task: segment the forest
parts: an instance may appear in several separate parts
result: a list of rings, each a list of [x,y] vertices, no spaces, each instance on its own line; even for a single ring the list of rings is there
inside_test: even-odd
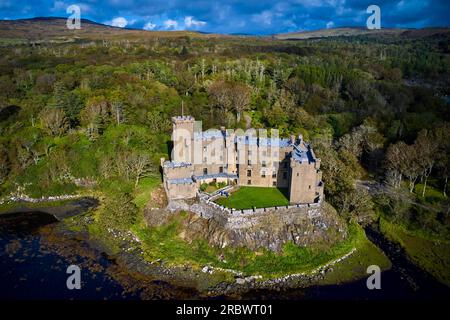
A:
[[[432,237],[450,239],[450,220],[448,194],[450,139],[449,107],[450,35],[445,33],[415,38],[359,36],[287,41],[261,37],[198,37],[187,34],[174,37],[157,36],[143,39],[77,39],[72,42],[13,43],[1,41],[0,53],[0,197],[25,194],[34,197],[76,193],[90,188],[106,194],[106,209],[99,218],[100,223],[109,227],[122,228],[132,225],[138,216],[132,194],[145,177],[160,179],[159,158],[168,157],[172,115],[180,115],[182,104],[185,113],[203,121],[203,127],[277,128],[283,136],[301,133],[313,146],[317,155],[321,157],[326,200],[346,219],[365,224],[383,218]],[[357,186],[361,180],[372,182],[388,192],[379,193]]]

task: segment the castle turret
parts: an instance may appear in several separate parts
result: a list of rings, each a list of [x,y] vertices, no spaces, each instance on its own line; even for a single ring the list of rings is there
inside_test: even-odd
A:
[[[178,116],[172,118],[173,128],[172,138],[173,144],[172,161],[179,162],[184,162],[193,163],[193,157],[194,127],[195,121],[193,117],[189,116]]]

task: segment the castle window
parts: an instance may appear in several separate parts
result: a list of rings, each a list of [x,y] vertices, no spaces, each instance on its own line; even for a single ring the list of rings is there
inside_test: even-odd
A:
[[[251,170],[247,170],[247,177],[251,177]]]
[[[206,175],[208,174],[208,172],[207,168],[203,168],[203,174]]]
[[[219,173],[223,173],[223,167],[219,167]]]
[[[251,180],[248,180],[247,183],[249,185],[251,185]]]
[[[311,185],[309,185],[309,190],[311,190]]]
[[[262,167],[266,167],[266,161],[263,160],[262,163]]]
[[[276,178],[277,176],[277,175],[274,171],[272,174],[272,178]]]
[[[272,183],[272,187],[273,185],[274,187],[277,185],[276,181],[273,181]]]
[[[248,160],[248,164],[250,167],[251,164],[251,160]]]
[[[266,173],[264,170],[261,175],[261,178],[265,178],[266,177]]]
[[[248,155],[251,155],[251,150],[248,150]]]
[[[297,177],[299,177],[299,173],[297,173]]]

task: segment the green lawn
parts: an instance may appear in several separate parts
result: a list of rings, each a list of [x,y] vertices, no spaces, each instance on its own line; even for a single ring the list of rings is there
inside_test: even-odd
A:
[[[280,206],[284,206],[289,204],[288,193],[287,189],[272,188],[256,187],[240,187],[237,191],[233,192],[228,198],[220,198],[215,202],[226,207],[238,209],[249,209],[253,207],[260,208],[267,207]]]

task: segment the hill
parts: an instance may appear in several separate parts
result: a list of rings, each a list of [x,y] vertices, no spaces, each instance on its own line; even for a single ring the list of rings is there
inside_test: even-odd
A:
[[[191,31],[150,31],[138,29],[120,28],[102,24],[85,19],[81,19],[81,29],[77,30],[69,30],[66,25],[67,18],[49,17],[42,17],[38,18],[11,20],[0,20],[0,39],[7,40],[18,43],[31,41],[34,42],[70,42],[79,39],[90,39],[90,40],[123,38],[125,35],[127,39],[154,37],[177,37],[184,36],[204,38],[218,37],[220,35],[202,33]]]
[[[445,34],[450,32],[450,28],[436,28],[414,29],[390,28],[384,28],[377,30],[371,30],[361,27],[341,27],[343,28],[322,29],[311,31],[293,32],[274,35],[274,38],[282,40],[300,40],[318,38],[349,36],[356,36],[367,35],[387,37],[403,37],[414,38],[427,37],[435,35]]]

